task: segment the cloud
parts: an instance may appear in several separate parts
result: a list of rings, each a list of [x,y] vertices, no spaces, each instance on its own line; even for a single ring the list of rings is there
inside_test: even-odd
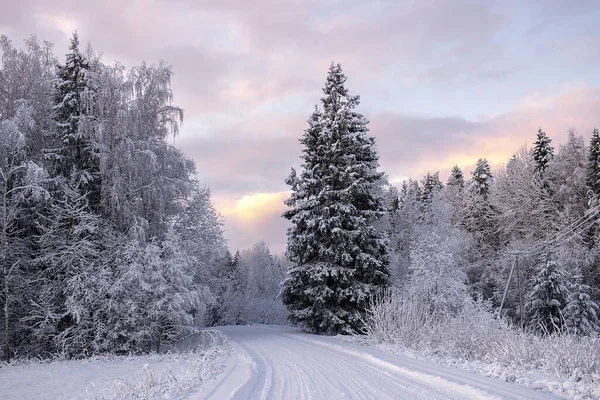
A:
[[[427,172],[440,171],[444,177],[455,164],[463,168],[472,168],[479,158],[487,158],[493,166],[498,166],[508,161],[509,157],[523,145],[531,146],[535,140],[538,127],[542,127],[553,140],[554,147],[566,142],[569,129],[574,128],[585,137],[589,136],[593,128],[600,123],[597,111],[600,107],[600,88],[574,87],[565,89],[556,94],[546,95],[535,94],[524,98],[513,110],[472,121],[461,117],[423,118],[386,113],[379,114],[372,117],[371,131],[376,137],[380,153],[380,164],[390,177],[408,176],[418,180]]]
[[[42,1],[25,0],[4,4],[0,16],[0,29],[17,44],[32,33],[56,43],[55,51],[59,58],[66,52],[71,29],[78,29],[82,43],[91,42],[107,63],[118,60],[129,66],[164,59],[173,66],[173,87],[176,104],[186,111],[186,121],[175,143],[196,161],[199,177],[211,188],[221,212],[227,214],[226,231],[234,247],[247,247],[261,239],[282,250],[286,223],[280,216],[279,195],[288,189],[284,182],[291,166],[300,165],[300,139],[313,105],[318,102],[328,65],[333,61],[343,63],[351,93],[361,94],[364,102],[359,109],[371,120],[370,131],[376,137],[382,168],[395,183],[407,175],[417,179],[427,172],[447,171],[456,163],[468,172],[479,157],[486,157],[495,165],[501,164],[524,143],[532,144],[538,127],[542,125],[556,144],[566,141],[566,131],[573,126],[586,136],[597,121],[600,102],[596,69],[600,37],[595,28],[600,11],[595,0],[576,0],[576,7],[561,0],[549,0],[542,7],[534,0],[501,2],[426,0],[416,2],[351,0],[151,0],[142,2],[71,0]]]
[[[229,197],[221,198],[215,198],[215,204],[220,213],[224,216],[227,228],[225,234],[228,239],[230,247],[232,250],[247,248],[253,244],[263,240],[270,244],[271,250],[276,254],[282,254],[285,248],[284,235],[289,224],[281,216],[286,208],[283,201],[289,197],[290,192],[251,193],[233,201]]]
[[[264,218],[265,215],[275,213],[281,214],[285,208],[282,202],[289,197],[290,192],[276,192],[274,193],[258,193],[245,195],[232,204],[225,204],[218,208],[225,217],[233,218],[247,225],[249,229],[256,229],[256,222]]]

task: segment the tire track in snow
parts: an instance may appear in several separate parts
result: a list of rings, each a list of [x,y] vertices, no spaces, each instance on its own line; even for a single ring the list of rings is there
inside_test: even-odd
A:
[[[530,389],[498,380],[428,362],[385,353],[343,342],[338,339],[305,334],[294,328],[270,326],[235,326],[218,328],[232,339],[232,346],[236,352],[224,374],[208,387],[192,395],[190,399],[355,399],[498,399],[502,398],[517,399],[541,399],[554,398],[548,393],[536,392]]]

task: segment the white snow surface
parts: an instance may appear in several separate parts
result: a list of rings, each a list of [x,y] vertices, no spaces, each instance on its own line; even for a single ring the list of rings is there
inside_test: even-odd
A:
[[[181,353],[139,356],[129,356],[99,357],[83,360],[44,362],[30,362],[19,365],[0,366],[0,400],[28,400],[41,399],[45,400],[64,399],[167,399],[182,398],[191,391],[205,384],[223,371],[230,352],[230,347],[226,344],[205,349]]]
[[[230,338],[234,352],[224,371],[218,378],[190,396],[190,400],[213,399],[548,399],[556,397],[547,392],[540,392],[518,385],[433,363],[429,361],[412,359],[402,355],[392,354],[342,341],[338,338],[309,335],[295,328],[278,326],[229,326],[218,328]]]

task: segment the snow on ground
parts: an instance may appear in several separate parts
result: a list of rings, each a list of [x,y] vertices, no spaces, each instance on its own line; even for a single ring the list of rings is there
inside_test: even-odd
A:
[[[36,362],[0,367],[0,399],[131,399],[188,398],[192,400],[211,399],[459,399],[548,399],[556,397],[547,391],[539,391],[517,384],[403,354],[393,354],[400,349],[376,348],[368,343],[357,344],[355,339],[309,335],[291,327],[258,325],[219,327],[220,331],[232,339],[206,349],[173,354],[132,357],[104,357],[78,361]],[[534,382],[533,387],[553,388],[539,384],[541,377],[536,380],[519,376],[512,380]],[[553,391],[565,397],[570,397],[569,386],[563,382],[560,390]],[[473,366],[471,369],[493,375],[488,371]]]
[[[432,399],[544,399],[554,398],[553,394],[533,390],[529,388],[423,360],[419,360],[343,341],[336,337],[325,337],[310,335],[293,328],[277,326],[233,326],[218,328],[230,338],[235,355],[230,358],[224,373],[215,380],[190,396],[191,400],[212,399]]]
[[[223,371],[227,359],[232,352],[228,344],[224,343],[204,349],[171,354],[122,357],[100,357],[76,361],[34,362],[0,367],[0,398],[4,400],[21,399],[112,399],[143,398],[147,399],[180,397],[191,390],[202,386]]]
[[[572,399],[600,399],[600,379],[590,383],[571,379],[561,378],[554,374],[542,371],[508,366],[497,363],[478,362],[440,357],[433,354],[423,354],[399,345],[383,344],[376,343],[367,336],[339,336],[338,338],[343,341],[374,349],[378,349],[388,353],[402,355],[409,358],[427,361],[427,360],[448,366],[474,372],[486,376],[529,387],[535,390],[549,392],[561,398]],[[599,365],[597,378],[600,377],[600,365]]]

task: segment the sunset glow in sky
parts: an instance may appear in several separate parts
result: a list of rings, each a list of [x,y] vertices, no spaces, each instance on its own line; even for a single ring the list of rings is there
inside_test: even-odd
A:
[[[314,105],[318,102],[330,62],[342,63],[350,92],[362,96],[359,110],[371,121],[370,128],[379,148],[381,168],[393,182],[438,171],[445,177],[455,163],[468,175],[478,158],[486,157],[494,167],[503,164],[522,144],[532,145],[539,125],[549,134],[555,146],[566,141],[568,128],[574,128],[588,139],[593,128],[600,125],[600,8],[597,0],[548,1],[426,0],[417,1],[383,0],[114,0],[92,1],[84,0],[22,1],[0,0],[0,34],[6,34],[17,46],[31,34],[54,43],[56,55],[66,54],[70,35],[76,28],[82,43],[90,43],[107,64],[117,60],[128,66],[164,59],[173,66],[175,103],[185,109],[185,122],[175,144],[195,160],[201,180],[211,188],[216,206],[225,218],[225,234],[233,251],[264,239],[274,252],[284,251],[286,222],[281,217],[288,188],[283,181],[292,166],[298,167],[301,148],[298,142]]]

